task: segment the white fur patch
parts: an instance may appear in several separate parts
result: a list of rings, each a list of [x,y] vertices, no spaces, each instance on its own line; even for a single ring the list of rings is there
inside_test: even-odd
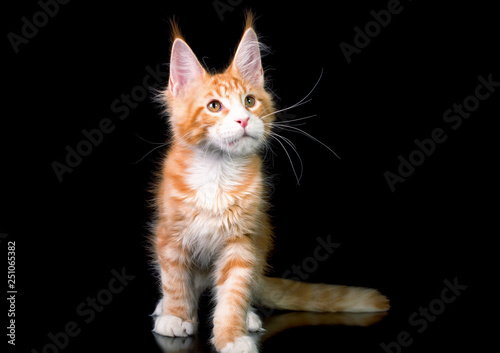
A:
[[[252,337],[248,336],[242,336],[237,338],[234,342],[228,343],[221,351],[221,353],[258,353],[257,345],[256,345],[255,341]]]
[[[195,150],[195,158],[191,164],[187,172],[187,181],[191,188],[197,190],[196,205],[200,208],[213,213],[218,213],[224,210],[233,202],[224,191],[229,191],[238,186],[241,181],[243,176],[242,169],[247,162],[245,158],[232,158],[225,154],[218,152],[199,150]]]
[[[175,337],[185,337],[194,334],[194,327],[192,323],[185,321],[178,317],[171,315],[162,315],[155,318],[155,323],[153,331],[159,334],[164,336]]]
[[[237,201],[229,192],[237,187],[245,176],[243,171],[247,160],[240,158],[234,158],[209,151],[196,150],[195,158],[187,171],[186,180],[190,187],[196,191],[195,197],[188,200],[196,205],[198,215],[184,229],[182,240],[184,245],[192,252],[192,256],[201,266],[208,266],[213,257],[222,247],[229,234],[230,224],[227,224],[227,217],[222,216],[227,209]]]

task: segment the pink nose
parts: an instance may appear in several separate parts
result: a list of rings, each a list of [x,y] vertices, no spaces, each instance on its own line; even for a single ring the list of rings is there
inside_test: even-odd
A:
[[[246,127],[248,124],[249,117],[245,117],[247,118],[236,119],[235,122],[236,122],[242,126],[243,128],[247,128]]]

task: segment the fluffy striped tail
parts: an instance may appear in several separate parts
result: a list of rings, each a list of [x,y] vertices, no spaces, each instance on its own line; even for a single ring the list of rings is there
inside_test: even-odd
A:
[[[259,289],[258,298],[259,304],[271,308],[286,310],[322,312],[380,312],[389,310],[390,307],[388,299],[375,289],[337,285],[317,284],[304,283],[281,278],[262,277],[261,284]]]

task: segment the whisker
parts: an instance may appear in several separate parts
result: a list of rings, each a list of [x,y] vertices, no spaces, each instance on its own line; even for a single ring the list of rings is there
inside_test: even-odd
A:
[[[311,101],[313,99],[310,99],[304,102],[302,101],[295,104],[289,107],[288,107],[275,111],[272,112],[263,116],[259,115],[259,118],[263,119],[268,116],[274,114],[285,111],[290,109],[295,108],[299,106],[307,103]],[[266,110],[262,112],[263,114]]]
[[[271,137],[277,141],[282,147],[287,155],[288,158],[291,165],[292,169],[297,181],[297,184],[300,185],[300,181],[298,177],[294,166],[291,158],[287,150],[280,140],[275,136],[271,135],[269,136]]]
[[[276,133],[273,133],[275,136],[280,138],[290,146],[297,156],[299,160],[300,164],[300,169],[299,182],[302,178],[302,177],[304,169],[304,165],[301,157],[300,156],[296,147],[291,141],[291,140],[283,136]]]
[[[260,118],[264,118],[272,114],[274,114],[291,109],[307,103],[311,101],[311,99],[310,99],[306,101],[306,100],[312,93],[315,89],[319,83],[323,75],[323,68],[321,68],[320,76],[319,77],[317,81],[313,87],[305,97],[300,100],[300,101],[289,107],[278,110],[263,116],[262,115],[266,110],[263,111],[259,117]]]
[[[272,145],[270,141],[267,138],[264,142],[263,146],[265,149],[264,160],[266,160],[268,155],[268,151],[272,152],[271,153],[270,156],[271,158],[272,166],[274,166],[274,156],[277,156],[273,149],[272,150]],[[273,132],[269,132],[269,135],[273,134],[271,133]]]
[[[190,131],[188,132],[182,136],[172,138],[171,140],[163,143],[155,143],[148,141],[140,136],[136,134],[139,138],[151,144],[158,145],[145,154],[144,156],[135,162],[131,163],[132,164],[137,164],[140,162],[150,154],[154,151],[162,147],[167,146],[173,143],[174,139],[179,139],[177,140],[183,141],[187,143],[187,139],[186,137],[191,133]]]
[[[323,75],[323,68],[321,68],[320,76],[319,77],[317,81],[309,93],[300,101],[298,102],[300,103],[312,94],[312,93],[315,89],[319,83]]]
[[[340,160],[341,158],[329,147],[327,145],[308,133],[300,129],[293,126],[281,126],[282,129],[287,130],[293,132],[300,133],[308,137],[314,141],[319,143],[329,150],[331,152]]]
[[[145,139],[136,133],[134,134],[140,139],[150,144],[157,145],[162,145],[166,143],[164,142],[160,143],[152,142],[148,140]]]
[[[297,124],[283,125],[278,125],[274,126],[274,130],[278,130],[279,131],[284,130],[281,128],[285,127],[290,126],[294,127],[306,125],[306,123],[301,123]]]
[[[168,143],[168,142],[155,147],[152,149],[141,158],[137,161],[133,163],[130,164],[138,164],[140,162],[146,157],[154,151],[160,148],[168,145],[170,143]]]
[[[267,123],[270,125],[282,125],[287,123],[299,121],[312,118],[317,116],[317,114],[314,114],[312,115],[300,118],[295,119],[287,120],[276,121],[272,123]]]

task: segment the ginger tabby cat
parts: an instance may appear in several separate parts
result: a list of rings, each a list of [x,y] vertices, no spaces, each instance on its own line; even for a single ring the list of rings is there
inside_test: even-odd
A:
[[[172,143],[164,160],[156,192],[157,219],[155,223],[153,245],[162,285],[163,299],[158,303],[155,313],[154,332],[167,336],[185,336],[194,334],[197,326],[197,305],[200,294],[208,287],[212,288],[216,304],[213,316],[213,343],[217,351],[226,353],[257,352],[257,346],[247,332],[261,330],[261,321],[251,305],[255,304],[278,309],[324,312],[348,311],[353,312],[370,312],[389,310],[388,300],[375,289],[321,284],[307,284],[284,279],[266,277],[267,257],[272,246],[273,232],[268,215],[267,187],[260,154],[271,133],[275,110],[270,92],[266,91],[258,38],[250,15],[247,19],[244,33],[231,64],[223,73],[209,74],[201,65],[174,25],[174,40],[171,51],[169,86],[159,95],[167,110],[172,137]]]

